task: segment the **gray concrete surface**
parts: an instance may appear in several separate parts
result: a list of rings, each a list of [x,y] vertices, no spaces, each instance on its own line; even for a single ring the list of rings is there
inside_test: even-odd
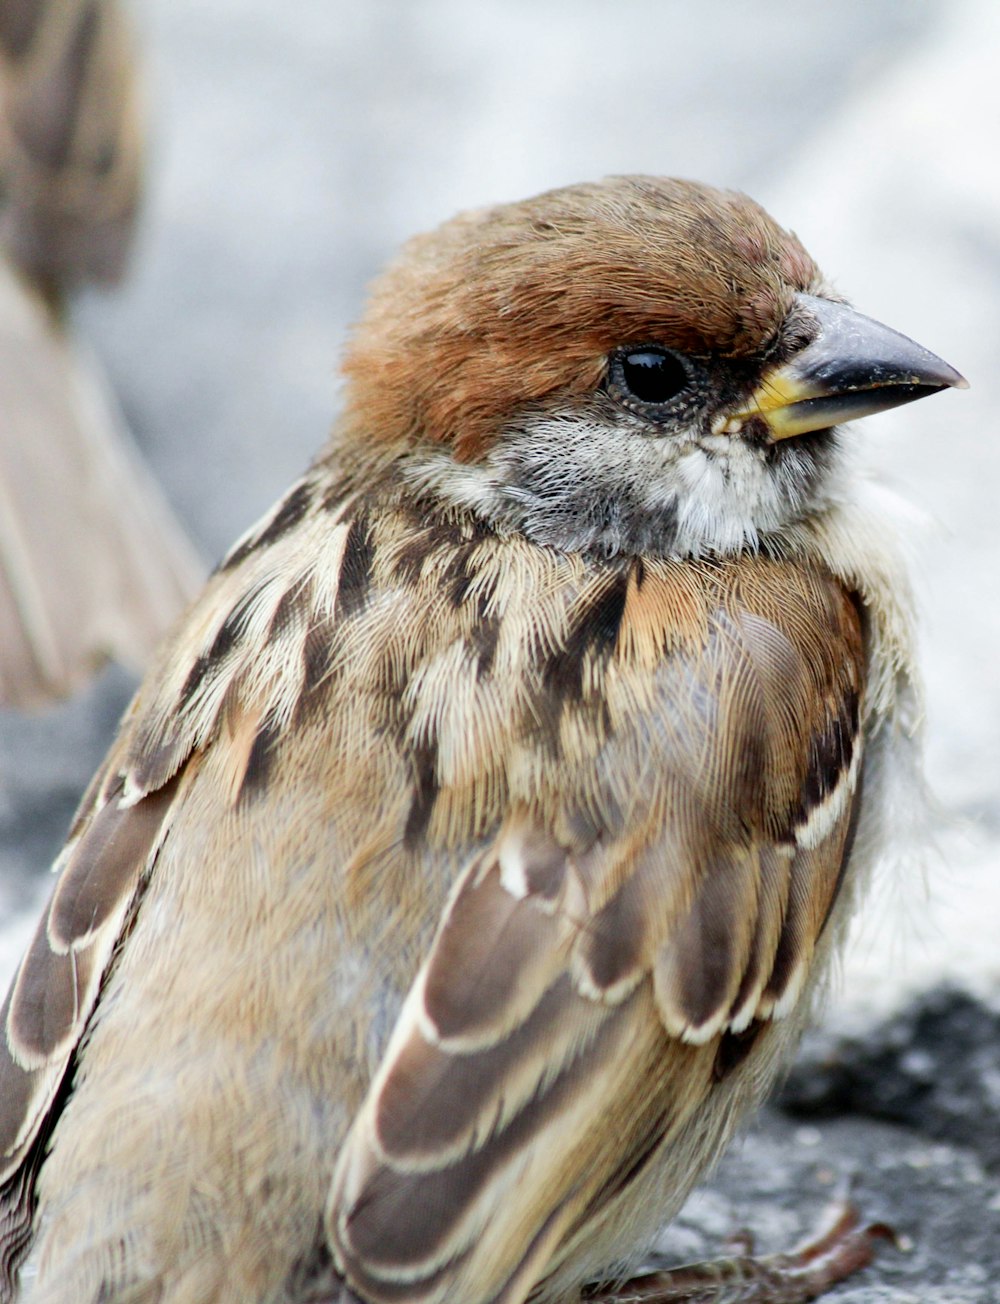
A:
[[[950,980],[983,1014],[986,1044],[997,1037],[988,1015],[1000,986],[1000,551],[996,524],[1000,469],[997,363],[1000,317],[1000,10],[989,0],[843,0],[835,6],[729,0],[698,6],[678,0],[508,0],[271,4],[264,0],[149,0],[138,10],[148,56],[153,143],[149,200],[132,278],[121,294],[80,304],[79,323],[109,370],[143,450],[210,561],[275,498],[321,443],[336,407],[335,359],[346,325],[358,314],[365,284],[404,237],[470,205],[517,197],[557,184],[628,170],[687,175],[748,190],[793,228],[857,306],[932,347],[967,374],[974,388],[870,421],[864,434],[873,467],[925,513],[913,528],[925,643],[929,777],[941,805],[926,880],[889,875],[861,927],[825,1025],[822,1063],[850,1053],[882,1069],[880,1020],[904,1016],[929,988]],[[839,1116],[806,1123],[775,1110],[672,1231],[675,1251],[704,1253],[736,1224],[775,1210],[760,1236],[798,1235],[817,1163],[864,1169],[863,1193],[880,1217],[903,1213],[913,1252],[884,1256],[862,1281],[837,1292],[845,1300],[1000,1301],[998,1163],[969,1138],[932,1139],[916,1113],[903,1122],[874,1121],[856,1099]],[[0,716],[0,980],[11,970],[75,799],[107,744],[132,684],[112,669],[83,698],[40,717]],[[993,1114],[978,1100],[984,1128],[1000,1131],[995,1059],[974,1071],[993,1088]],[[937,1031],[947,1054],[947,1019]]]

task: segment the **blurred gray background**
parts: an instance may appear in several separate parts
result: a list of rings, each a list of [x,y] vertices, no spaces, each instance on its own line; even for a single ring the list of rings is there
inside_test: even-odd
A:
[[[803,1072],[814,1087],[831,1061],[869,1063],[894,1036],[900,1084],[923,1083],[913,1118],[858,1104],[802,1125],[773,1114],[715,1185],[695,1201],[681,1250],[695,1254],[755,1214],[751,1177],[770,1171],[766,1192],[785,1192],[785,1223],[761,1223],[765,1233],[801,1232],[795,1188],[823,1186],[815,1147],[835,1135],[829,1172],[856,1164],[897,1198],[914,1248],[876,1268],[879,1285],[841,1287],[842,1299],[913,1299],[1000,1300],[1000,1153],[983,1154],[976,1131],[1000,1134],[1000,678],[998,348],[1000,316],[1000,7],[991,0],[841,0],[836,4],[661,0],[413,0],[297,0],[144,0],[134,6],[148,72],[151,180],[130,280],[112,296],[87,295],[77,306],[78,326],[105,364],[144,454],[210,564],[280,493],[322,444],[337,406],[336,356],[369,281],[402,240],[465,207],[512,199],[560,184],[631,170],[688,176],[746,190],[794,230],[855,305],[934,349],[966,374],[974,387],[866,422],[865,439],[872,468],[921,509],[912,531],[924,630],[929,774],[942,809],[926,886],[887,882],[861,928],[823,1034]],[[113,667],[82,698],[37,717],[0,714],[0,980],[11,970],[75,802],[106,746],[135,683]],[[922,1134],[948,1056],[915,1013],[942,982],[972,1012],[968,1041],[979,1056],[966,1103],[941,1108],[977,1126]]]

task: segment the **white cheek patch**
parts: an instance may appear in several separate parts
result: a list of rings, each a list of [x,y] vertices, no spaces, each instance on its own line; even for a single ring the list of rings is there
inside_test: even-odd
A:
[[[768,459],[759,446],[717,430],[706,434],[659,433],[629,414],[613,415],[593,404],[531,413],[501,432],[486,457],[479,463],[459,464],[444,450],[420,450],[409,457],[402,472],[414,487],[481,516],[502,532],[520,532],[533,540],[569,551],[597,551],[604,555],[652,553],[677,558],[757,549],[762,535],[783,528],[801,516],[822,495],[808,480],[806,461],[790,454],[779,460]]]

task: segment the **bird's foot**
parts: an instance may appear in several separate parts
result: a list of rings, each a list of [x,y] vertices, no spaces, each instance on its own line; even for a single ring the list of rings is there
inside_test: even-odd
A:
[[[755,1257],[748,1237],[741,1237],[741,1254],[723,1259],[640,1275],[615,1288],[599,1287],[584,1294],[585,1304],[724,1304],[805,1304],[873,1261],[877,1243],[886,1240],[898,1245],[896,1234],[886,1223],[874,1223],[863,1227],[857,1208],[846,1200],[834,1206],[829,1226],[791,1252]]]

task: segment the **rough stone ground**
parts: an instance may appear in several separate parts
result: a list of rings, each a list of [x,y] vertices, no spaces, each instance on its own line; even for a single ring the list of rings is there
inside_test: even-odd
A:
[[[750,1227],[761,1251],[787,1250],[816,1229],[829,1202],[846,1184],[866,1223],[883,1220],[893,1227],[904,1248],[882,1247],[874,1265],[823,1297],[853,1304],[976,1304],[1000,1300],[1000,1012],[956,988],[937,988],[851,1038],[814,1034],[807,1042],[783,1092],[667,1230],[660,1247],[672,1262],[716,1256],[735,1228]]]
[[[518,0],[271,4],[266,0],[146,0],[139,11],[150,67],[153,184],[132,280],[120,295],[81,304],[81,326],[109,369],[145,454],[210,560],[290,482],[322,440],[336,405],[334,362],[344,327],[358,312],[364,285],[402,238],[466,206],[519,196],[553,185],[624,170],[675,173],[746,188],[793,229],[860,307],[935,349],[969,375],[974,388],[876,419],[863,428],[872,466],[929,515],[914,531],[925,640],[929,777],[939,802],[926,893],[913,873],[889,877],[862,923],[841,988],[782,1096],[666,1234],[663,1247],[681,1259],[712,1252],[739,1225],[756,1229],[762,1249],[783,1248],[813,1225],[837,1175],[853,1171],[866,1213],[892,1221],[912,1248],[892,1251],[830,1298],[855,1301],[1000,1301],[1000,675],[1000,549],[995,506],[1000,473],[996,360],[1000,321],[1000,10],[989,0],[849,0],[810,7],[783,0],[693,6],[682,1]],[[0,716],[0,980],[12,970],[74,803],[107,744],[133,685],[114,668],[78,700],[40,717]]]

